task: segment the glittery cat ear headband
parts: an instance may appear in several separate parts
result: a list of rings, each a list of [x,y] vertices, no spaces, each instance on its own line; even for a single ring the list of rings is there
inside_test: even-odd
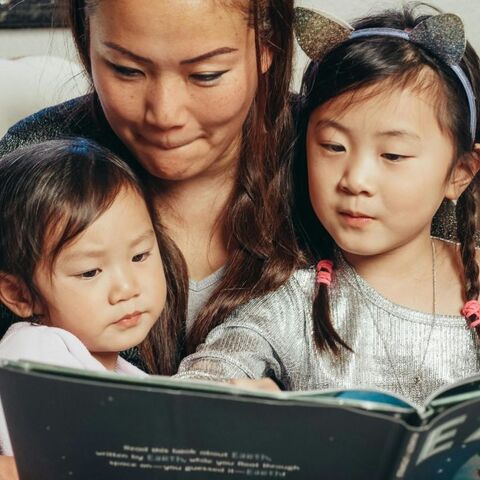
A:
[[[470,130],[473,143],[475,142],[477,119],[475,97],[471,83],[459,64],[465,52],[466,46],[466,41],[463,22],[456,14],[441,14],[433,16],[420,23],[411,31],[388,28],[367,28],[356,30],[348,24],[327,14],[300,7],[295,7],[295,32],[299,45],[311,60],[318,60],[335,47],[348,40],[376,36],[384,36],[401,38],[424,47],[447,64],[457,76],[464,88],[468,102],[470,114]]]

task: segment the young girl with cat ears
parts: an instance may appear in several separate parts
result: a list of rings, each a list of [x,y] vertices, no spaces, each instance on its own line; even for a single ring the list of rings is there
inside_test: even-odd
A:
[[[406,7],[399,11],[388,11],[357,21],[353,27],[323,14],[299,8],[296,13],[296,32],[300,45],[312,59],[304,78],[302,90],[300,150],[294,169],[297,192],[296,216],[305,242],[318,263],[315,269],[297,271],[288,283],[274,293],[253,301],[236,311],[226,323],[212,331],[198,352],[182,361],[178,377],[220,380],[271,378],[285,389],[374,388],[394,392],[419,405],[437,387],[480,371],[480,317],[478,267],[475,248],[477,172],[479,168],[479,134],[477,125],[480,64],[475,51],[466,43],[462,21],[452,14],[416,15],[415,8]],[[431,236],[432,222],[437,211],[441,225],[452,223],[441,215],[449,209],[440,206],[456,202],[456,243]]]

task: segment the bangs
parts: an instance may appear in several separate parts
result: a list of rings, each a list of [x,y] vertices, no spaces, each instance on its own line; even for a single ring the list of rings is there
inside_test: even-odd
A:
[[[395,91],[402,91],[409,90],[421,96],[423,101],[428,99],[428,103],[434,112],[441,131],[445,134],[452,138],[454,137],[454,123],[451,117],[452,108],[450,108],[450,101],[447,90],[437,73],[427,65],[420,68],[414,68],[403,71],[397,74],[390,75],[384,78],[378,78],[359,84],[353,85],[338,96],[330,99],[324,105],[334,102],[340,105],[340,109],[344,111],[364,101],[369,100],[382,95],[389,95]]]
[[[80,202],[75,198],[68,198],[62,203],[57,203],[54,209],[51,210],[45,220],[44,225],[48,226],[43,237],[44,241],[42,247],[44,264],[52,275],[55,262],[62,250],[68,246],[91,225],[109,209],[118,195],[123,191],[133,191],[143,198],[142,194],[137,185],[129,182],[124,178],[120,182],[111,184],[109,188],[99,192],[92,191],[88,192],[87,197]]]

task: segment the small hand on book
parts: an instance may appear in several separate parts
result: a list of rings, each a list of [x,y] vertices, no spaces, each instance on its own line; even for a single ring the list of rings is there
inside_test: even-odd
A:
[[[264,378],[259,380],[243,379],[233,379],[228,382],[231,384],[243,388],[251,389],[256,390],[271,391],[269,392],[276,391],[281,391],[279,387],[272,379],[268,378]]]

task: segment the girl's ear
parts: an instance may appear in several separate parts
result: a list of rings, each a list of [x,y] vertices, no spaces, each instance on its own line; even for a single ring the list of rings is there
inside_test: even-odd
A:
[[[24,282],[13,275],[0,273],[0,301],[16,315],[22,318],[28,318],[33,316],[33,303],[31,294]]]
[[[451,200],[457,200],[471,182],[480,169],[480,144],[476,143],[474,146],[473,150],[457,163],[452,172],[447,187],[445,197]]]

